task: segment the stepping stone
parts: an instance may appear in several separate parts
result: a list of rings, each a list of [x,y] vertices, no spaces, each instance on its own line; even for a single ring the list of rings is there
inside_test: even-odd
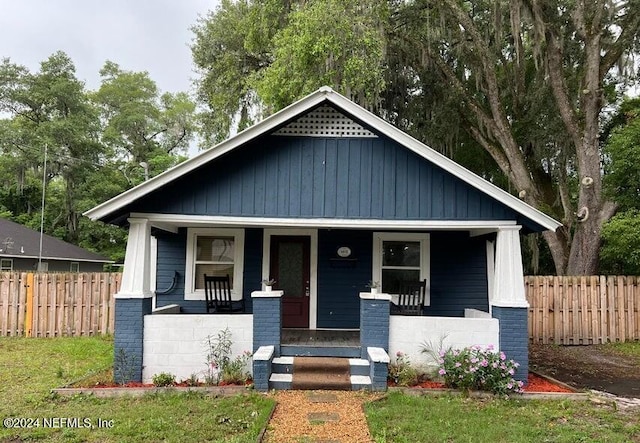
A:
[[[340,417],[338,413],[320,412],[311,412],[313,413],[308,413],[307,417],[310,423],[317,423],[336,422],[340,420]]]
[[[336,395],[331,393],[315,392],[311,392],[307,394],[308,400],[312,403],[337,403],[338,400]]]

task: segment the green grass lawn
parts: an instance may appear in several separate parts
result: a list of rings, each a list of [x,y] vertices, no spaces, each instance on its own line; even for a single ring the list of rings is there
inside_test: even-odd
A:
[[[405,395],[397,392],[393,392],[384,398],[366,405],[365,409],[374,442],[568,442],[625,442],[640,441],[640,415],[637,411],[624,413],[609,406],[597,405],[587,401],[551,400],[546,401],[487,399],[474,399],[450,396],[438,397]]]
[[[50,394],[50,390],[76,380],[90,373],[111,366],[113,359],[113,344],[111,339],[97,337],[36,339],[0,337],[0,418],[15,417],[39,419],[40,427],[28,429],[9,429],[0,426],[0,441],[18,441],[22,440],[96,442],[203,442],[207,441],[254,442],[265,423],[274,401],[258,394],[220,398],[194,393],[149,395],[141,398],[123,398],[99,399],[91,396],[59,397]],[[45,420],[69,418],[89,419],[94,428],[73,429],[68,427],[44,428]],[[113,427],[98,428],[99,419],[108,424],[112,421]]]
[[[612,343],[608,343],[602,346],[611,350],[612,352],[634,357],[640,360],[640,341],[634,341],[636,342]]]

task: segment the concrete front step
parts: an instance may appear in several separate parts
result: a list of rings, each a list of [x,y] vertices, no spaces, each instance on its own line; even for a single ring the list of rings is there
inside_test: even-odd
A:
[[[334,377],[331,375],[334,369],[338,370],[345,362],[340,362],[333,358],[302,358],[297,363],[297,371],[296,386],[303,389],[342,389],[346,387],[343,373]],[[269,388],[274,389],[293,389],[294,356],[283,356],[272,359],[272,373],[269,380]],[[348,359],[350,388],[352,390],[371,389],[370,366],[367,360],[356,358]],[[331,381],[335,377],[335,386]]]
[[[284,390],[290,390],[293,379],[293,374],[272,373],[270,378],[269,385],[271,389]],[[371,380],[369,376],[355,375],[351,375],[350,378],[352,390],[371,390]]]

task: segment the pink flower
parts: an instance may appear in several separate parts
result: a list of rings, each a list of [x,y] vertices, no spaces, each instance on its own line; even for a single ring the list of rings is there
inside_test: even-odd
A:
[[[506,356],[504,352],[500,352],[500,360],[504,361],[505,359],[506,361]]]
[[[445,375],[447,373],[445,369],[442,368],[437,372],[441,375]]]
[[[401,357],[403,356],[403,352],[401,351],[397,351],[396,355],[397,357]]]
[[[463,365],[459,362],[456,362],[455,365],[456,368],[460,367]]]
[[[494,345],[493,344],[489,344],[487,347],[488,348],[486,349],[490,351],[494,349]]]
[[[486,359],[483,359],[480,363],[481,366],[483,367],[487,367],[489,363]]]

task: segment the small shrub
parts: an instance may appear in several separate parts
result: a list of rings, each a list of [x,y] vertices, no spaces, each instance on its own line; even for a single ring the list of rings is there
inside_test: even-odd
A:
[[[498,353],[494,351],[492,345],[483,350],[479,345],[462,349],[450,349],[440,352],[439,362],[440,366],[439,373],[443,378],[447,387],[468,390],[474,389],[488,391],[498,395],[507,395],[511,393],[521,393],[523,383],[514,379],[519,364],[513,360],[507,360],[503,352]]]
[[[207,371],[205,378],[205,383],[217,385],[222,381],[228,384],[243,384],[249,379],[250,375],[247,369],[248,362],[249,362],[253,353],[246,351],[241,355],[231,358],[231,349],[232,343],[230,330],[226,328],[223,330],[219,331],[216,337],[208,336],[206,339],[207,353],[206,357]]]
[[[161,373],[153,375],[152,380],[153,384],[158,387],[162,387],[171,386],[175,384],[175,377],[172,373],[161,372]]]
[[[400,386],[415,386],[418,382],[418,370],[412,366],[409,357],[399,350],[396,354],[396,358],[395,362],[389,364],[389,368],[388,377]]]
[[[118,384],[123,385],[133,380],[134,374],[136,373],[137,363],[137,359],[135,355],[131,355],[123,348],[119,348],[116,353],[114,359],[114,381]]]
[[[182,381],[183,384],[189,387],[194,387],[199,385],[199,382],[197,374],[193,373],[189,376],[189,377],[183,380]]]

